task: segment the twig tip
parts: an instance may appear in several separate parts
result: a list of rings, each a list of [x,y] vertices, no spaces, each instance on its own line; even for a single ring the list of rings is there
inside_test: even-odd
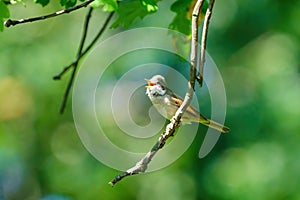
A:
[[[115,185],[111,180],[108,184],[112,186],[113,187]]]
[[[4,22],[4,26],[8,28],[9,27],[12,25],[13,25],[13,21],[10,19],[9,19]]]
[[[202,87],[203,83],[203,79],[201,75],[197,75],[196,78],[197,81],[200,88]]]
[[[61,80],[61,76],[55,75],[57,76],[53,76],[53,80]]]

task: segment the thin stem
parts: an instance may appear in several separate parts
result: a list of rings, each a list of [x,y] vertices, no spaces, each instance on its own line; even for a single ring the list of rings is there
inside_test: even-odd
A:
[[[152,148],[139,162],[137,162],[135,166],[120,174],[116,176],[115,176],[113,180],[108,183],[112,186],[113,186],[118,182],[124,178],[131,175],[139,174],[145,172],[148,167],[148,165],[151,161],[154,156],[155,156],[159,149],[163,148],[165,144],[169,137],[173,136],[176,130],[176,129],[180,127],[180,119],[176,120],[175,118],[172,118],[171,123],[168,124],[165,131],[163,133],[159,138],[155,145]]]
[[[113,180],[108,183],[113,186],[118,182],[124,178],[131,175],[138,174],[145,172],[148,166],[152,159],[158,151],[158,150],[162,148],[167,140],[175,134],[176,129],[180,127],[180,120],[183,114],[187,108],[190,104],[193,96],[195,83],[196,73],[196,68],[198,60],[197,57],[198,31],[198,27],[197,23],[199,18],[199,13],[203,4],[203,0],[198,0],[194,8],[192,20],[192,38],[191,42],[190,65],[190,77],[186,94],[183,102],[176,112],[172,118],[170,122],[166,127],[166,129],[163,133],[159,138],[157,142],[147,154],[138,162],[137,162],[135,166],[116,176],[115,176]]]
[[[54,80],[60,80],[63,75],[70,69],[86,54],[95,44],[101,36],[106,29],[114,13],[115,12],[111,12],[106,19],[103,25],[100,30],[99,30],[97,34],[92,41],[79,56],[77,56],[75,60],[67,66],[63,68],[63,70],[58,74],[53,77]]]
[[[202,32],[201,44],[200,57],[200,61],[198,73],[196,78],[199,84],[199,87],[202,87],[203,81],[203,72],[205,60],[205,53],[207,40],[208,30],[210,20],[214,4],[214,0],[210,0],[209,3],[208,8],[206,11]]]
[[[94,1],[95,0],[87,0],[87,1],[83,3],[71,8],[58,11],[47,15],[36,17],[24,19],[14,20],[9,19],[3,24],[7,27],[14,26],[18,24],[21,24],[31,22],[48,19],[49,18],[58,16],[64,14],[72,12],[79,9],[83,7],[85,7]]]
[[[60,110],[61,115],[64,111],[66,104],[70,91],[71,88],[74,80],[75,75],[77,70],[79,59],[76,60],[76,61],[73,66],[73,70],[70,78],[66,89],[63,98],[62,103],[60,109]],[[89,23],[93,9],[91,6],[86,15],[86,17],[85,19],[83,31],[80,43],[77,54],[77,58],[82,54],[82,49],[83,49],[87,34]]]
[[[99,31],[95,37],[85,50],[83,52],[81,56],[81,57],[85,55],[95,44],[101,36],[106,29],[108,25],[114,14],[114,12],[111,12],[104,23],[102,27]]]

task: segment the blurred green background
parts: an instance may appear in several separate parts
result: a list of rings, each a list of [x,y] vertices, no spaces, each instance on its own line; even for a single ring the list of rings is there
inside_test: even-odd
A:
[[[172,200],[189,199],[300,199],[300,150],[299,146],[300,138],[300,28],[299,24],[300,14],[300,1],[294,1],[287,3],[277,0],[245,1],[229,0],[225,1],[216,1],[209,33],[207,49],[219,68],[225,83],[228,101],[226,123],[232,130],[228,135],[222,135],[216,146],[208,156],[202,159],[198,159],[198,151],[206,128],[201,126],[192,145],[181,158],[170,166],[155,172],[135,176],[124,179],[113,188],[106,184],[119,172],[102,164],[90,155],[81,143],[73,123],[71,103],[69,100],[65,115],[59,115],[59,107],[69,74],[56,83],[52,79],[64,66],[72,61],[76,53],[85,13],[87,9],[44,21],[20,25],[6,29],[0,36],[0,199],[42,199],[46,200],[75,199],[168,199]],[[167,27],[174,15],[169,9],[173,1],[164,1],[159,4],[159,13],[148,16],[143,20],[137,20],[131,28],[151,26]],[[25,7],[20,4],[10,8],[12,19],[36,16],[60,9],[58,3],[44,7],[27,2]],[[100,10],[95,10],[89,37],[95,33],[105,16]],[[123,71],[114,71],[106,81],[122,76]],[[103,39],[117,32],[124,29],[113,29],[106,32]],[[209,112],[210,108],[206,108],[205,112]]]

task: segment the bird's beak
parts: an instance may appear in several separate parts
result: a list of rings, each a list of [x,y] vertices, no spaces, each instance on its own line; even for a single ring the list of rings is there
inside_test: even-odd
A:
[[[147,79],[145,79],[148,84],[148,85],[144,87],[146,88],[150,88],[155,85],[154,83]]]

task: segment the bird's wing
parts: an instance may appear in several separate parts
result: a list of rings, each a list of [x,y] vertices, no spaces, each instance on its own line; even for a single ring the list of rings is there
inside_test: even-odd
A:
[[[199,122],[199,117],[202,122],[202,120],[206,121],[207,119],[198,112],[194,107],[190,105],[190,107],[189,105],[186,111],[190,116],[191,117],[193,116],[194,119],[190,121],[194,121]],[[181,97],[170,91],[169,93],[173,101],[171,102],[173,103],[179,108],[183,102],[183,99]]]

